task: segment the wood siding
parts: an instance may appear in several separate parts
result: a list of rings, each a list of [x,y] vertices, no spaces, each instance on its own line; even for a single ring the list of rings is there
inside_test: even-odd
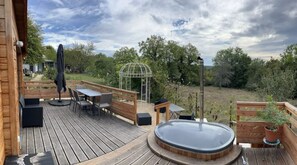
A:
[[[2,103],[1,99],[2,101],[1,97],[2,99],[2,93],[1,88],[0,89],[0,164],[4,164],[5,154],[4,145],[4,141],[3,126],[3,114]],[[1,76],[0,78],[0,87],[1,87]]]
[[[0,131],[3,137],[0,136],[0,146],[1,144],[1,138],[5,139],[4,140],[4,144],[0,148],[5,150],[5,155],[19,155],[19,117],[18,94],[18,73],[17,52],[16,47],[14,44],[18,39],[18,31],[15,20],[16,20],[14,12],[15,13],[12,0],[0,0],[0,72],[1,86],[0,84],[1,92],[1,114],[0,121],[2,125],[0,125]],[[0,163],[3,157],[2,150],[0,150]]]
[[[261,122],[256,120],[257,111],[261,110],[266,107],[267,102],[237,102],[237,124],[236,133],[237,143],[250,143],[254,146],[261,146],[263,143],[263,139],[265,135],[264,130],[265,122]],[[296,135],[297,127],[297,108],[286,102],[278,102],[277,104],[279,108],[285,110],[291,117],[290,119],[291,123],[280,128],[279,137],[281,140],[281,142],[296,164],[297,164],[297,133]]]
[[[4,109],[2,105],[2,81],[6,78],[7,80],[7,76],[5,76],[5,72],[6,73],[4,69],[8,68],[7,67],[6,51],[5,38],[5,26],[4,7],[4,1],[2,0],[0,0],[0,164],[4,164],[5,156],[5,150],[4,135],[3,124],[4,126],[3,111]]]

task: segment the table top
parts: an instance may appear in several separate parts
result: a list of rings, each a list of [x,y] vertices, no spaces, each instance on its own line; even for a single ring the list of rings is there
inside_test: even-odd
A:
[[[93,97],[99,96],[103,95],[99,92],[91,89],[76,89],[77,91],[81,93],[90,97]]]
[[[169,108],[171,112],[180,112],[185,110],[185,109],[177,105],[171,103]]]

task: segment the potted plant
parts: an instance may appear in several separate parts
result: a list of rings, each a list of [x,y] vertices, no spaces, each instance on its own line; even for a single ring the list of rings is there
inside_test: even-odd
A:
[[[265,137],[267,141],[272,142],[276,142],[278,138],[277,134],[280,126],[281,126],[284,124],[289,122],[289,115],[285,112],[279,109],[276,103],[277,102],[274,102],[272,97],[270,95],[267,100],[268,102],[264,110],[258,112],[257,115],[266,122],[269,124],[265,126]]]

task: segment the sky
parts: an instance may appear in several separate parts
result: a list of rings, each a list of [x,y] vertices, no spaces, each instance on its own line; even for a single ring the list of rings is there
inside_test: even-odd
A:
[[[122,47],[132,47],[139,51],[138,43],[145,40],[152,35],[159,35],[167,40],[172,40],[176,41],[181,45],[185,45],[189,43],[197,47],[206,65],[212,65],[212,60],[218,51],[232,47],[239,47],[252,58],[259,58],[263,59],[278,58],[280,54],[284,51],[286,47],[297,42],[297,0],[230,0],[226,1],[218,0],[28,0],[28,6],[29,14],[37,24],[41,26],[43,33],[44,41],[44,45],[52,45],[56,50],[60,43],[68,47],[74,43],[86,44],[91,42],[94,44],[96,53],[104,53],[109,56],[112,56],[114,52]]]

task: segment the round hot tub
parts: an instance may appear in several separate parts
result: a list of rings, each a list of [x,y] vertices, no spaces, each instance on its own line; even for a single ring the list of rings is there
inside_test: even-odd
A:
[[[205,122],[200,123],[200,122],[185,120],[171,120],[164,123],[159,124],[155,129],[155,137],[157,144],[163,148],[172,152],[186,156],[192,157],[205,160],[211,160],[219,158],[229,153],[233,146],[233,142],[235,137],[233,130],[225,125],[217,123]]]

